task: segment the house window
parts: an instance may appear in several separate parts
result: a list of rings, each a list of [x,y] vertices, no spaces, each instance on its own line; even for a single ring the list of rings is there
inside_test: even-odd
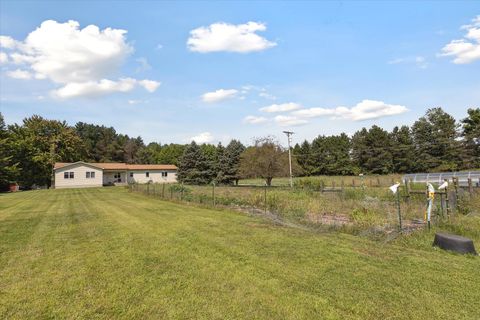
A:
[[[74,179],[74,172],[64,172],[64,179]]]
[[[87,179],[91,177],[90,176],[91,172],[86,172],[86,177]]]
[[[86,172],[86,176],[87,180],[89,178],[95,178],[95,172]]]
[[[117,172],[118,173],[114,173],[114,182],[116,182],[121,183],[122,181],[121,177],[121,173]]]
[[[133,178],[134,175],[133,172],[130,172],[129,174],[130,178]]]
[[[168,173],[169,172],[162,172],[162,177],[167,177]]]
[[[146,176],[148,179],[149,175],[149,172],[146,172]]]

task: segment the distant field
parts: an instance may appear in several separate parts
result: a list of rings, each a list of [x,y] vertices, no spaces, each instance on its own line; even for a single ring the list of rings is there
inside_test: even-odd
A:
[[[294,182],[296,181],[308,179],[319,180],[323,180],[327,186],[332,186],[332,183],[335,183],[335,186],[340,187],[342,183],[346,186],[355,186],[359,187],[363,184],[368,187],[369,186],[375,187],[380,186],[390,186],[392,182],[399,181],[403,175],[393,174],[390,175],[366,175],[362,177],[360,176],[322,176],[300,177],[294,177]],[[265,185],[265,180],[261,179],[243,179],[238,183],[245,185]],[[277,186],[286,186],[290,183],[288,177],[284,177],[280,178],[274,178],[272,181],[272,185]]]
[[[320,233],[275,225],[267,220],[225,210],[214,210],[167,202],[127,191],[123,188],[102,188],[96,189],[48,190],[0,194],[0,319],[70,318],[102,319],[297,319],[479,319],[480,283],[480,258],[458,255],[431,248],[432,234],[425,233],[420,237],[409,237],[387,244],[338,233]]]

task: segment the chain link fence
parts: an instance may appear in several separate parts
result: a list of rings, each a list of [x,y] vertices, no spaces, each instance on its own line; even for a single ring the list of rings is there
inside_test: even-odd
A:
[[[213,208],[227,208],[253,215],[263,216],[279,224],[297,227],[323,230],[328,229],[337,229],[356,234],[380,236],[402,232],[407,233],[426,227],[425,223],[428,195],[419,185],[401,186],[398,198],[388,188],[368,187],[326,187],[319,189],[303,187],[231,186],[218,186],[214,184],[203,186],[176,184],[132,184],[128,187],[131,192],[141,193],[155,198],[177,202],[183,202]],[[467,214],[472,208],[473,199],[479,198],[477,190],[470,192],[464,188],[451,188],[445,192],[437,194],[433,202],[432,217],[432,224],[436,224],[454,215]]]

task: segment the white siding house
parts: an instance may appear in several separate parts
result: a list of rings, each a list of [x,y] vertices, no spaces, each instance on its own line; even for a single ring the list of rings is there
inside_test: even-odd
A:
[[[177,181],[177,167],[173,165],[161,165],[114,163],[96,163],[77,162],[73,163],[56,163],[54,167],[54,188],[67,188],[96,187],[110,185],[125,185],[129,183],[173,183]]]

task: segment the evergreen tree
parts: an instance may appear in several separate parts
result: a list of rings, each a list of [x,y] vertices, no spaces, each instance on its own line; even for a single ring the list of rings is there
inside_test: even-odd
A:
[[[410,128],[407,126],[403,126],[399,128],[395,127],[391,134],[391,149],[393,165],[393,171],[396,173],[405,173],[414,172],[415,168],[415,147],[413,139]]]
[[[18,163],[15,163],[13,159],[12,141],[11,141],[9,132],[7,130],[4,120],[3,116],[0,112],[0,191],[7,189],[10,182],[14,182],[18,177],[19,170],[18,167]]]
[[[215,158],[214,163],[214,169],[215,175],[214,180],[218,183],[224,183],[225,179],[225,174],[226,170],[225,161],[226,156],[225,155],[225,147],[220,143],[219,143],[216,148]]]
[[[351,141],[352,145],[351,155],[353,164],[358,168],[357,170],[361,172],[367,172],[367,168],[363,165],[368,161],[368,149],[369,147],[367,143],[368,133],[367,128],[363,128],[356,132],[353,136]]]
[[[353,158],[355,162],[362,171],[374,174],[387,174],[392,172],[393,166],[391,150],[391,143],[389,133],[374,124],[368,131],[364,128],[353,135],[352,142],[353,146],[352,151]]]
[[[326,137],[325,141],[326,169],[326,174],[331,175],[348,175],[353,173],[352,163],[350,157],[350,152],[351,144],[350,139],[344,132],[340,136],[332,136]]]
[[[236,140],[231,140],[225,149],[222,155],[219,156],[219,166],[222,173],[222,177],[219,181],[220,183],[229,184],[233,183],[238,184],[240,177],[240,173],[239,171],[241,156],[245,149],[244,145],[240,141]]]
[[[457,170],[461,165],[461,144],[457,139],[459,136],[458,132],[459,126],[453,117],[439,108],[434,108],[428,110],[425,116],[414,123],[412,130],[415,143],[417,158],[417,171],[450,171]]]
[[[463,167],[467,169],[480,168],[480,108],[468,109],[468,117],[462,120],[462,124],[463,150]]]
[[[141,137],[133,138],[128,138],[128,136],[126,136],[127,139],[125,143],[123,148],[124,152],[124,162],[129,163],[142,163],[141,158],[140,160],[139,154],[145,147],[145,145],[142,138]]]
[[[188,184],[207,184],[211,182],[211,176],[209,164],[208,160],[205,156],[200,147],[193,140],[192,143],[186,147],[184,153],[179,162],[177,177],[179,181]]]
[[[307,176],[308,176],[312,175],[315,171],[315,163],[313,163],[313,159],[311,147],[310,143],[306,140],[304,140],[301,145],[297,143],[293,149],[293,155],[302,169],[303,173]]]

